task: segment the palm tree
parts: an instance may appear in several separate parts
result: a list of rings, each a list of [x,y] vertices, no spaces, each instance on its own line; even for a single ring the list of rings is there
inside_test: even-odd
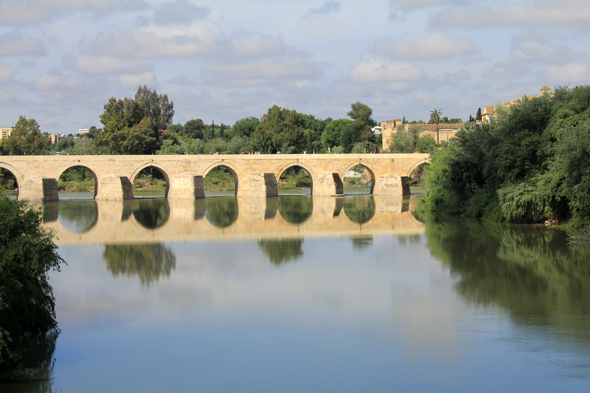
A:
[[[437,145],[440,146],[439,137],[439,125],[442,114],[443,114],[442,109],[439,109],[435,108],[429,112],[431,112],[431,119],[432,119],[436,122],[437,126]]]

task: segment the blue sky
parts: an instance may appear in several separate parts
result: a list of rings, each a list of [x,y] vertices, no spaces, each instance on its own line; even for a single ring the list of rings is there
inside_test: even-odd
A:
[[[322,117],[343,118],[353,102],[360,101],[373,108],[376,121],[398,118],[427,119],[432,108],[442,108],[444,115],[466,119],[481,107],[537,93],[546,82],[550,87],[590,83],[588,37],[590,30],[590,2],[583,0],[371,0],[357,1],[233,0],[201,1],[177,0],[169,2],[136,0],[0,0],[0,127],[13,125],[20,115],[34,117],[48,133],[70,133],[93,125],[100,127],[99,116],[109,97],[133,96],[140,83],[168,95],[175,104],[175,124],[196,118],[230,125],[242,117],[263,115],[273,104]]]

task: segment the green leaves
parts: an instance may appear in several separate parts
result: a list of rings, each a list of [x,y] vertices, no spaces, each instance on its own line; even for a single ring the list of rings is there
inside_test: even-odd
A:
[[[2,317],[0,321],[0,370],[13,367],[22,362],[28,349],[35,346],[37,342],[42,341],[50,331],[58,331],[55,316],[55,302],[47,274],[49,270],[58,270],[64,261],[57,253],[57,247],[52,240],[52,234],[41,227],[42,215],[40,211],[29,207],[25,202],[12,201],[5,197],[0,197],[0,225],[3,229],[0,233],[0,310]]]

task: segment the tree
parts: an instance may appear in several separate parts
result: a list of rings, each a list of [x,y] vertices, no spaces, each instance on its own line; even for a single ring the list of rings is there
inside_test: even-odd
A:
[[[260,120],[255,117],[244,118],[239,120],[235,122],[232,128],[234,136],[241,136],[250,137],[256,129],[260,123]]]
[[[153,127],[149,118],[145,118],[137,125],[120,130],[110,131],[104,131],[98,135],[93,144],[98,152],[105,154],[151,154],[158,150],[158,143],[152,132]]]
[[[326,149],[334,147],[340,145],[341,133],[344,128],[349,125],[352,124],[352,120],[346,119],[337,119],[329,123],[325,128],[322,135],[322,143]]]
[[[356,120],[347,125],[341,132],[340,145],[343,149],[343,153],[351,153],[354,146],[357,142],[361,142],[363,134],[367,127],[362,121]]]
[[[55,301],[51,287],[48,281],[50,270],[59,270],[61,264],[66,262],[57,254],[57,247],[53,242],[51,232],[42,227],[43,215],[41,211],[30,207],[26,202],[12,201],[4,196],[0,196],[0,225],[3,229],[0,233],[0,316],[0,371],[12,369],[19,365],[29,367],[25,362],[31,351],[38,351],[43,342],[52,337],[54,342],[59,332],[55,318]]]
[[[166,129],[167,125],[172,124],[172,119],[174,114],[173,103],[169,101],[167,95],[158,95],[154,89],[153,91],[144,86],[140,86],[136,94],[134,99],[126,97],[118,100],[112,96],[104,106],[104,110],[99,119],[104,126],[104,131],[96,138],[95,145],[101,152],[109,154],[122,154],[115,152],[121,149],[106,148],[112,144],[104,142],[107,140],[113,139],[113,135],[103,135],[106,134],[118,134],[115,139],[119,141],[125,140],[127,136],[137,138],[137,133],[127,135],[126,132],[121,133],[121,131],[128,131],[135,127],[140,125],[145,119],[149,119],[150,130],[147,134],[143,132],[141,134],[150,139],[142,143],[148,150],[132,154],[153,154],[158,150],[159,144],[159,129]],[[151,141],[152,137],[155,143]],[[144,122],[144,125],[149,123]]]
[[[443,114],[442,109],[440,109],[434,108],[431,112],[431,118],[437,125],[437,145],[440,145],[439,136],[439,124],[441,120],[441,115]]]
[[[372,127],[378,124],[372,119],[372,109],[368,106],[357,101],[356,103],[351,104],[351,110],[347,114],[350,118],[354,120],[358,120],[367,126]]]
[[[402,123],[398,128],[392,136],[392,140],[389,148],[391,152],[396,153],[413,153],[416,149],[417,142],[419,138],[419,128],[415,125],[411,125],[406,131],[406,127]]]
[[[482,113],[481,108],[478,108],[475,120],[477,121],[481,121],[482,119]]]
[[[264,151],[268,153],[275,153],[279,151],[283,153],[290,153],[303,152],[306,141],[304,137],[304,130],[302,126],[302,115],[294,110],[290,110],[273,105],[263,117],[260,125],[255,132],[253,138],[257,141],[263,143],[258,150]]]
[[[205,128],[204,122],[200,119],[191,119],[185,123],[184,127],[181,132],[180,135],[189,137],[193,139],[203,139],[203,135]]]
[[[35,119],[28,119],[24,116],[19,116],[19,118],[6,142],[5,148],[9,155],[42,155],[48,153],[50,146],[50,140],[41,133],[39,126]]]

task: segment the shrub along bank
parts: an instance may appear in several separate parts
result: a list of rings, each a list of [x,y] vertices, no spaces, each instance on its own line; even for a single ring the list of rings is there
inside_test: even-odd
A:
[[[450,214],[485,218],[494,221],[506,221],[518,223],[530,223],[548,220],[569,221],[572,227],[588,226],[590,222],[590,86],[580,86],[573,88],[557,88],[554,95],[524,99],[518,104],[507,108],[499,106],[496,111],[496,117],[487,124],[468,123],[451,142],[444,144],[442,149],[433,154],[431,166],[427,169],[425,183],[426,189],[422,199],[423,209],[437,216]]]

